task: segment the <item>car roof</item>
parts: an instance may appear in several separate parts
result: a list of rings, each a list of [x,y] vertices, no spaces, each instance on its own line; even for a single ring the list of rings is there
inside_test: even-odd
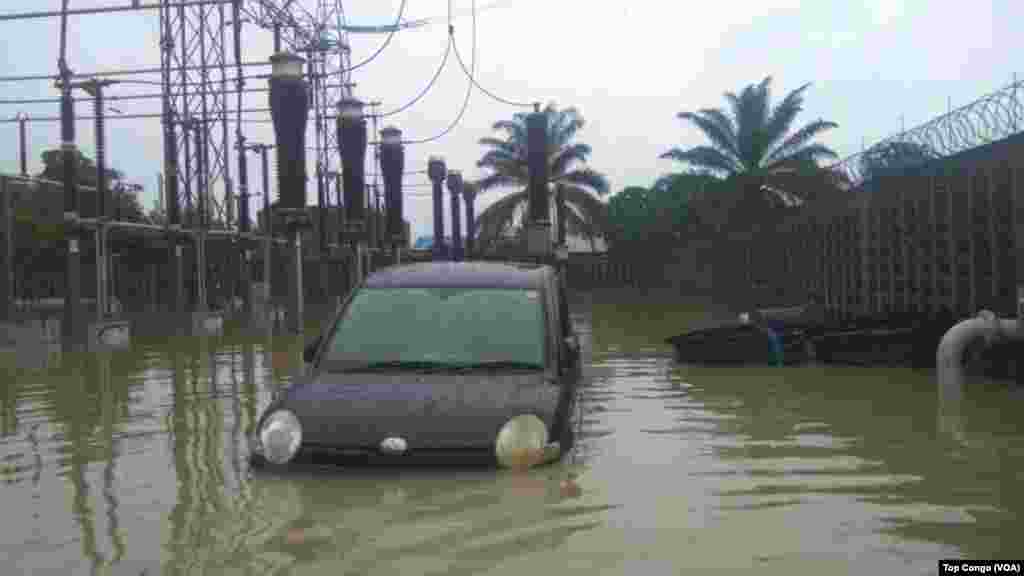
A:
[[[469,287],[523,289],[543,289],[546,276],[552,270],[547,265],[532,263],[514,263],[475,261],[465,262],[437,261],[433,262],[414,263],[389,267],[377,271],[366,278],[365,286],[371,288],[396,287]]]

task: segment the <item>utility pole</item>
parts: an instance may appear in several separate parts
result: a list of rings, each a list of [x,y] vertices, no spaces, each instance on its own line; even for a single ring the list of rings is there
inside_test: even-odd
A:
[[[18,113],[16,117],[19,125],[19,143],[20,171],[21,175],[26,177],[28,176],[27,161],[27,126],[28,116],[23,113]]]
[[[77,149],[75,143],[74,105],[71,93],[71,79],[73,74],[66,61],[68,7],[69,0],[63,0],[62,7],[58,72],[61,80],[58,85],[61,92],[61,145],[63,161],[64,221],[66,244],[65,286],[62,332],[65,350],[73,350],[78,330],[80,286],[79,212],[78,207],[76,171]]]

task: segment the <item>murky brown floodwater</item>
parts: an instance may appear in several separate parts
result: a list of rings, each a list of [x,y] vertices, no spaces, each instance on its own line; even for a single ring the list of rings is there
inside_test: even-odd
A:
[[[961,404],[940,420],[934,375],[906,370],[849,368],[719,369],[674,366],[660,340],[707,314],[698,309],[597,301],[576,307],[588,357],[578,447],[562,464],[524,474],[479,470],[338,469],[273,476],[249,474],[243,444],[272,388],[287,380],[301,361],[301,343],[293,337],[228,337],[202,340],[138,340],[134,351],[73,358],[45,348],[0,353],[0,511],[0,574],[544,574],[554,570],[592,574],[673,574],[703,568],[794,574],[934,574],[940,557],[1020,557],[1024,519],[1024,394],[1010,385],[972,381]],[[579,496],[567,498],[558,487],[571,471],[578,473]]]

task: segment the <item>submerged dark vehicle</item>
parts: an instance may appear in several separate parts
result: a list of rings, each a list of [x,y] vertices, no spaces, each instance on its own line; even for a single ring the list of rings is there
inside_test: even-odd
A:
[[[572,445],[571,419],[580,375],[579,343],[570,323],[565,285],[552,266],[484,262],[430,262],[391,267],[372,274],[347,300],[322,335],[306,351],[306,361],[312,365],[307,375],[279,393],[262,414],[250,446],[254,465],[285,465],[302,452],[401,456],[418,453],[477,452],[494,455],[500,464],[512,466],[525,460],[530,465],[556,459]]]

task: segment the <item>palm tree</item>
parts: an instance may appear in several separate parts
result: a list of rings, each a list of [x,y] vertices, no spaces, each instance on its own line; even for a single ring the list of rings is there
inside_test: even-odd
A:
[[[678,118],[689,121],[702,131],[711,143],[684,150],[676,147],[660,155],[740,182],[741,200],[754,212],[765,203],[792,206],[803,201],[792,177],[816,171],[819,160],[837,158],[836,153],[827,147],[811,141],[819,134],[836,127],[836,123],[820,119],[812,122],[795,131],[791,131],[796,115],[803,110],[803,93],[811,84],[805,84],[791,92],[774,108],[770,107],[770,77],[766,77],[761,83],[748,85],[739,95],[729,92],[725,94],[731,114],[720,108],[707,108],[694,112],[679,112]]]
[[[574,138],[586,122],[575,107],[558,109],[551,103],[543,111],[548,117],[547,151],[550,191],[554,200],[559,244],[564,242],[566,232],[580,233],[594,241],[595,236],[607,234],[607,206],[597,197],[606,194],[610,187],[606,176],[584,165],[593,150],[585,143],[573,142]],[[521,188],[518,192],[503,197],[481,212],[477,218],[477,236],[483,244],[492,242],[519,223],[528,201],[528,177],[526,113],[516,113],[512,119],[495,122],[492,130],[504,133],[504,138],[486,137],[479,141],[481,145],[489,148],[477,163],[478,167],[490,169],[490,173],[475,183],[479,192],[506,186]]]

